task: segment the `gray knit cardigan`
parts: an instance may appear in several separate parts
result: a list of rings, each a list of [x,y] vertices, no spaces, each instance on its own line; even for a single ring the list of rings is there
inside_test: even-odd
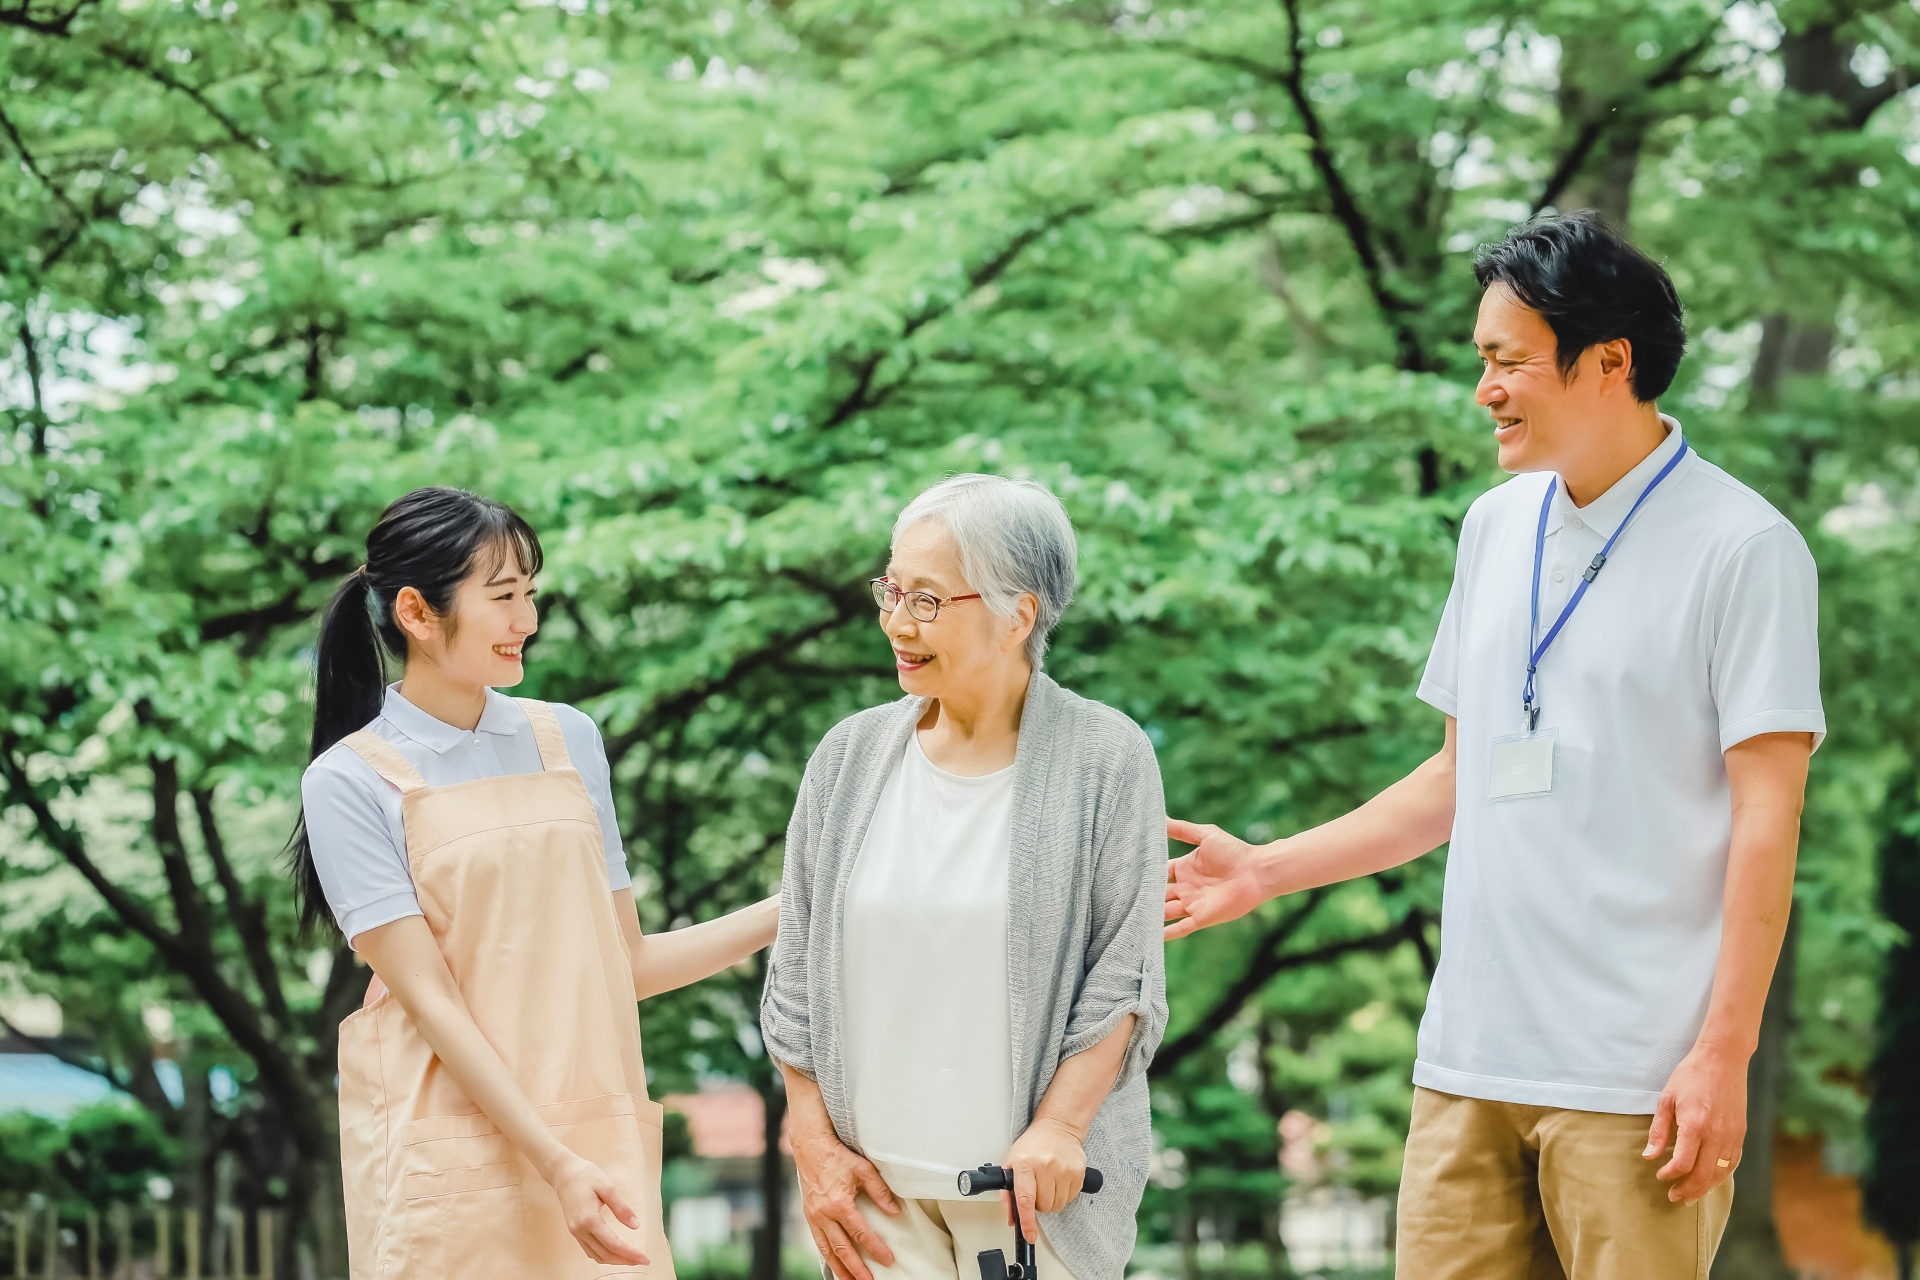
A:
[[[1012,1133],[1024,1133],[1061,1060],[1099,1043],[1130,1013],[1139,1015],[1116,1084],[1094,1120],[1085,1148],[1089,1164],[1104,1171],[1104,1188],[1040,1219],[1046,1237],[1077,1280],[1121,1280],[1134,1244],[1136,1212],[1146,1183],[1151,1149],[1149,1096],[1144,1072],[1168,1023],[1161,936],[1167,859],[1164,800],[1158,765],[1147,736],[1121,713],[1072,693],[1037,671],[1029,683],[1016,753],[1012,805],[1007,939],[1014,1084]],[[925,710],[925,700],[912,696],[850,716],[827,734],[810,758],[788,830],[778,932],[761,1004],[762,1036],[772,1056],[817,1080],[840,1139],[859,1152],[842,1060],[840,1003],[844,901],[848,880],[886,780]]]

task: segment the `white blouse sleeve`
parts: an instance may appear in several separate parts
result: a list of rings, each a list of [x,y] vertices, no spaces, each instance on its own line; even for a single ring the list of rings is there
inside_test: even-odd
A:
[[[351,749],[336,747],[315,760],[302,778],[302,796],[306,828],[315,866],[331,911],[349,942],[362,932],[410,915],[421,915],[407,861],[403,835],[396,835],[398,795]]]
[[[565,704],[554,704],[553,708],[574,766],[580,773],[596,812],[601,830],[609,885],[614,892],[630,887],[632,883],[611,793],[610,768],[601,734],[596,722],[585,713]]]

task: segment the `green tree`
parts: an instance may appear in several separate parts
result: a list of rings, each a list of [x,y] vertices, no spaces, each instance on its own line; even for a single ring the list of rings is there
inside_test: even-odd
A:
[[[211,1196],[211,1161],[230,1151],[337,1276],[331,1030],[366,979],[343,946],[297,935],[277,860],[303,764],[311,618],[382,504],[420,482],[470,484],[518,504],[549,541],[548,610],[526,692],[579,703],[602,722],[647,928],[705,918],[767,892],[804,757],[828,724],[895,689],[864,591],[900,503],[949,470],[1025,471],[1061,492],[1083,534],[1082,587],[1049,663],[1063,682],[1128,711],[1154,736],[1175,810],[1269,837],[1334,816],[1402,773],[1438,743],[1438,718],[1410,696],[1445,593],[1459,515],[1495,479],[1472,398],[1470,249],[1537,207],[1599,203],[1666,261],[1693,309],[1697,348],[1670,400],[1698,443],[1789,511],[1821,559],[1833,737],[1816,762],[1803,863],[1794,1035],[1784,1042],[1784,1122],[1857,1134],[1872,1021],[1874,809],[1916,725],[1908,511],[1915,488],[1911,108],[1899,89],[1916,18],[1901,5],[1818,13],[1666,0],[1601,10],[1582,0],[1471,10],[1439,0],[1233,0],[1204,11],[1125,3],[623,3],[27,3],[0,6],[1,320],[16,340],[0,465],[0,760],[3,945],[92,1037],[93,1055],[181,1139],[185,1195]],[[1439,859],[1283,904],[1170,952],[1176,1018],[1154,1090],[1190,1117],[1204,1094],[1256,1141],[1190,1141],[1190,1177],[1254,1178],[1280,1102],[1329,1114],[1358,1186],[1390,1182],[1417,994],[1438,947]],[[722,1074],[755,1083],[778,1124],[778,1084],[752,1031],[759,972],[743,970],[642,1009],[657,1088]],[[1824,28],[1860,89],[1846,127],[1813,128],[1789,36]],[[1818,296],[1833,329],[1820,367],[1768,384],[1768,325]],[[161,1047],[183,1064],[188,1101],[174,1108],[152,1070]],[[154,1010],[171,1014],[176,1044],[153,1044]],[[777,1255],[777,1226],[758,1242],[761,1280]]]

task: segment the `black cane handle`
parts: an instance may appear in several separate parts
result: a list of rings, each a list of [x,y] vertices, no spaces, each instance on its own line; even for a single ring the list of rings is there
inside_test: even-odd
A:
[[[958,1189],[963,1196],[972,1196],[996,1191],[1011,1190],[1014,1182],[1013,1170],[990,1164],[984,1164],[977,1169],[961,1172],[958,1176]],[[1087,1193],[1098,1193],[1103,1185],[1103,1176],[1098,1169],[1090,1167],[1085,1170],[1082,1190]]]

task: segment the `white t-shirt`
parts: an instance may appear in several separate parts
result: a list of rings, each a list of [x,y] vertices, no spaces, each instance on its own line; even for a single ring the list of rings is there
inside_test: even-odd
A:
[[[1538,669],[1539,730],[1559,733],[1551,794],[1498,801],[1488,799],[1493,740],[1520,732],[1535,538],[1548,475],[1522,474],[1478,499],[1465,519],[1451,593],[1418,697],[1458,720],[1457,806],[1445,882],[1443,951],[1419,1034],[1415,1084],[1472,1098],[1626,1114],[1651,1113],[1672,1070],[1693,1045],[1704,1020],[1718,956],[1732,813],[1723,751],[1752,736],[1777,731],[1825,732],[1817,666],[1817,570],[1798,531],[1757,494],[1691,451],[1641,509]],[[1550,628],[1590,562],[1682,440],[1671,418],[1665,443],[1587,508],[1574,508],[1560,485],[1548,522],[1541,578],[1540,636]]]
[[[888,778],[849,878],[843,917],[842,1008],[844,1062],[857,1141],[898,1196],[917,1199],[958,1199],[957,1173],[1003,1157],[1012,1137],[1012,1049],[1007,957],[1007,902],[1014,768],[969,778],[940,770],[927,759],[915,733]]]
[[[338,743],[311,763],[302,778],[303,809],[314,860],[330,909],[347,939],[402,917],[422,914],[409,871],[400,793],[348,746]],[[396,684],[388,687],[381,715],[365,727],[397,748],[432,787],[479,779],[543,771],[527,714],[514,699],[490,689],[479,722],[471,732],[447,723],[405,700]],[[630,887],[631,881],[612,802],[608,764],[597,724],[584,713],[563,704],[551,704],[573,765],[580,774],[599,818],[611,890]]]

